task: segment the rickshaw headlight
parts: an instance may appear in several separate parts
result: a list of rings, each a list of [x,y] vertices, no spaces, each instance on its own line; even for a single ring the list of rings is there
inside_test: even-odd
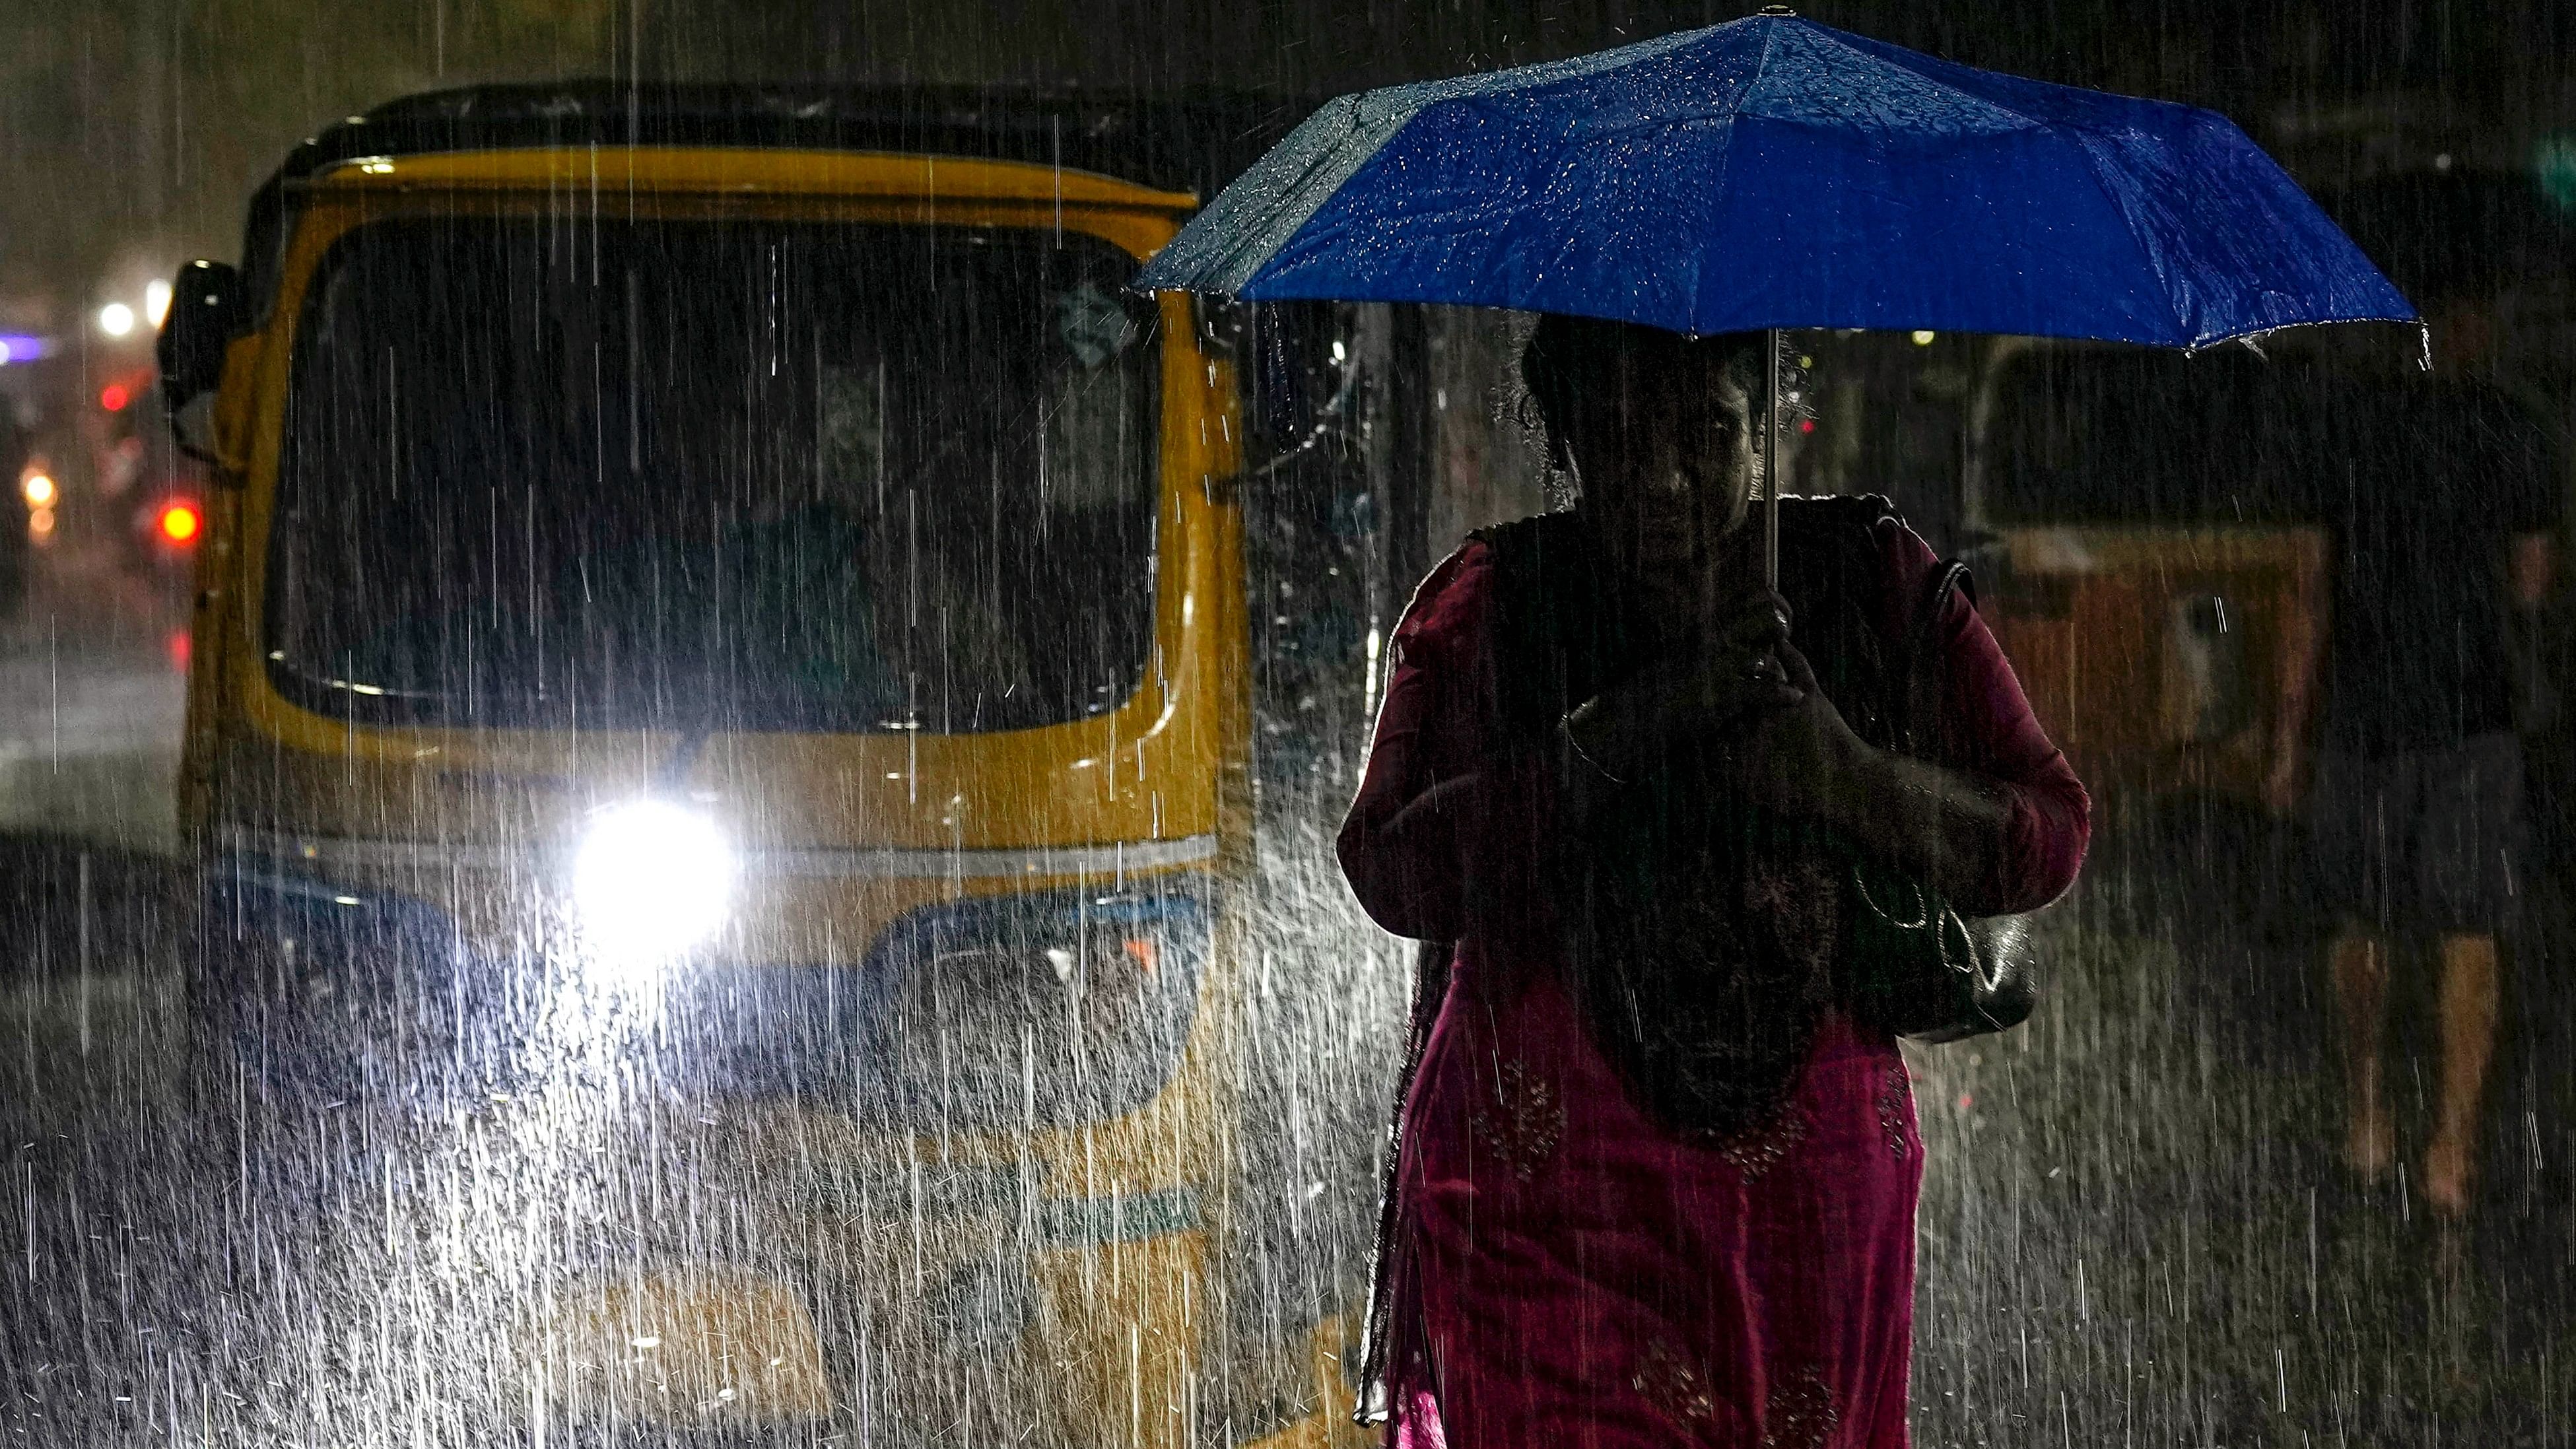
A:
[[[703,814],[666,800],[642,799],[612,807],[595,816],[582,840],[573,865],[572,896],[584,945],[597,957],[625,964],[653,964],[701,944],[725,922],[731,900],[738,861],[720,829]]]

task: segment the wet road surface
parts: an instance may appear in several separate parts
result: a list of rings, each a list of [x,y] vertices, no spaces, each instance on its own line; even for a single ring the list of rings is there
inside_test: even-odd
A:
[[[430,1108],[266,1099],[190,1031],[184,983],[191,892],[169,821],[182,687],[171,644],[177,602],[77,556],[56,556],[0,645],[0,1123],[8,1156],[0,1231],[0,1434],[28,1445],[540,1443],[555,1415],[528,1410],[512,1345],[526,1305],[649,1236],[662,1256],[741,1265],[801,1231],[787,1170],[745,1146],[752,1132],[597,1064],[572,1063],[525,1092],[449,1095]],[[2402,1180],[2365,1192],[2335,1166],[2327,995],[2294,915],[2259,911],[2236,891],[2262,857],[2220,839],[2161,835],[2116,821],[2084,888],[2052,918],[2049,992],[2035,1021],[2014,1035],[1914,1054],[1931,1166],[1922,1215],[1915,1424],[1923,1445],[2565,1445],[2576,1378],[2576,1114],[2567,972],[2535,942],[2521,953],[2493,1088],[2480,1205],[2465,1232],[2438,1232]],[[1255,1186],[1312,1214],[1273,1251],[1335,1262],[1282,1265],[1310,1281],[1347,1280],[1369,1225],[1368,1145],[1391,1055],[1399,987],[1380,985],[1345,1033],[1346,1065],[1274,1073],[1271,1109],[1328,1137],[1261,1168],[1290,1181]],[[2420,1144],[2432,1056],[2421,1028],[2402,1033],[2391,1064],[2406,1141]],[[876,1443],[972,1442],[881,1428]],[[791,1398],[798,1387],[753,1375],[758,1391]],[[1294,1000],[1293,971],[1262,989]]]

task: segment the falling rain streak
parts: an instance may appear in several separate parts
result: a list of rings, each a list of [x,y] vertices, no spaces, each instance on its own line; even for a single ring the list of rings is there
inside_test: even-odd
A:
[[[1329,96],[1566,57],[1735,19],[1751,5],[981,7],[291,0],[217,7],[29,0],[0,17],[0,483],[0,1430],[20,1444],[1360,1445],[1350,1418],[1417,951],[1364,916],[1334,853],[1422,578],[1471,532],[1578,498],[1516,370],[1533,317],[1470,307],[1134,294],[1136,267]],[[2212,108],[2244,128],[2421,312],[2427,325],[2293,330],[2188,354],[1938,327],[1790,332],[1781,471],[1792,494],[1884,494],[1936,551],[1970,563],[1978,608],[2095,800],[2094,851],[2075,890],[2039,917],[2040,1007],[2012,1032],[1905,1050],[1926,1170],[1915,1240],[1911,1431],[1922,1445],[2568,1444],[2576,1309],[2576,623],[2560,559],[2576,451],[2576,30],[2559,6],[1919,5],[1850,0],[1813,18],[1967,64]]]

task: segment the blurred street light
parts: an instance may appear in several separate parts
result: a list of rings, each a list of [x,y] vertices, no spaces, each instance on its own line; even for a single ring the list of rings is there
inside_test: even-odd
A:
[[[195,539],[201,529],[201,518],[196,506],[184,501],[174,501],[165,505],[158,516],[158,528],[164,539],[173,544],[186,544]]]
[[[132,308],[121,302],[111,302],[100,308],[97,317],[99,329],[110,337],[121,338],[131,334],[137,320]]]

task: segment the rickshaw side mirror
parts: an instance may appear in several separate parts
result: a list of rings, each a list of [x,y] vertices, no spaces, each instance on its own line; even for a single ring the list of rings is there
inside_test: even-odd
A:
[[[163,397],[178,448],[189,456],[208,462],[219,462],[213,428],[213,407],[228,345],[245,330],[247,315],[241,280],[235,267],[201,258],[182,267],[173,282],[171,307],[155,344]]]

